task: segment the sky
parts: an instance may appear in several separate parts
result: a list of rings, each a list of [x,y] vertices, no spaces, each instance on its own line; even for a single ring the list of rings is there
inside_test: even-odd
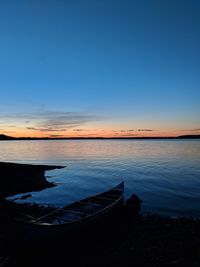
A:
[[[100,136],[108,137],[173,136],[188,134],[200,134],[200,1],[190,0],[94,0],[1,0],[0,6],[0,134],[15,136],[49,137]]]

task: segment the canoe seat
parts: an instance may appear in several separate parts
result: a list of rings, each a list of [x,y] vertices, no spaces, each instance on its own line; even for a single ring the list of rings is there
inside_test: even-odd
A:
[[[105,196],[98,196],[100,197],[97,196],[92,199],[100,199],[104,200],[113,201],[113,198],[111,198],[107,196],[103,197]]]
[[[97,203],[93,203],[89,201],[90,202],[79,201],[79,203],[90,206],[98,207],[100,208],[103,206],[101,204]],[[91,200],[92,200],[92,199],[91,198]]]
[[[52,224],[44,222],[39,222],[41,223],[38,222],[35,224],[48,226],[52,225]]]
[[[71,213],[80,215],[84,215],[85,213],[86,212],[81,212],[73,210],[66,209],[65,210],[67,213]]]
[[[55,219],[60,220],[65,222],[69,222],[71,221],[64,218],[57,216],[56,215]]]
[[[106,197],[95,196],[97,197],[93,197],[91,200],[92,203],[95,203],[100,204],[104,206],[106,206],[112,203],[113,201],[114,200]]]

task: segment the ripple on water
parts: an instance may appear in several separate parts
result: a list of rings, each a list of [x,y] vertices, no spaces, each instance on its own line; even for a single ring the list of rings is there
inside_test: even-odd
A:
[[[137,194],[144,200],[143,207],[143,212],[155,212],[166,215],[181,216],[200,216],[200,140],[102,140],[76,140],[72,141],[66,140],[52,141],[24,141],[0,142],[0,151],[1,149],[0,161],[6,161],[24,163],[43,164],[47,164],[67,166],[66,168],[47,172],[47,176],[51,176],[50,181],[57,183],[56,187],[46,189],[40,192],[32,192],[33,197],[27,200],[27,201],[45,204],[52,204],[61,206],[71,202],[108,189],[122,180],[125,180],[125,197],[128,198],[133,192]]]

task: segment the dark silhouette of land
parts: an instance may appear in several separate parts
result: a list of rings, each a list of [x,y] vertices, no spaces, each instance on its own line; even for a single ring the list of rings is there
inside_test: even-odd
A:
[[[2,140],[6,141],[13,140],[101,140],[105,139],[106,140],[112,139],[117,140],[119,139],[124,140],[132,139],[141,140],[164,139],[200,139],[200,135],[184,135],[172,137],[173,136],[165,137],[156,137],[158,136],[147,137],[143,136],[139,137],[140,136],[132,137],[123,137],[125,136],[117,137],[15,137],[9,136],[2,134],[0,134],[0,141]]]
[[[185,266],[195,267],[200,266],[200,219],[190,218],[176,218],[164,217],[157,215],[140,215],[132,209],[130,205],[121,209],[110,217],[99,221],[91,226],[85,226],[84,231],[72,232],[68,235],[46,241],[41,239],[35,244],[31,242],[23,242],[17,239],[17,243],[11,242],[6,238],[6,228],[8,232],[12,218],[8,216],[4,217],[8,212],[7,200],[0,198],[0,267],[50,266],[101,267],[129,267],[133,266],[138,267],[146,266],[153,267],[157,266],[162,267],[178,266],[181,267]],[[35,186],[46,185],[46,180],[44,176],[44,171],[56,168],[62,168],[58,166],[30,165],[24,164],[0,163],[0,180],[2,184],[8,179],[9,190],[16,190],[15,186],[19,183],[23,185],[23,181],[28,187],[28,191],[35,188]],[[25,205],[22,209],[30,209],[36,208],[38,213],[40,208],[36,204],[30,207]],[[27,191],[23,187],[23,192]],[[32,182],[36,179],[37,183]],[[24,211],[20,208],[20,212]],[[18,188],[19,192],[22,189]]]
[[[62,166],[37,165],[25,164],[21,164],[5,162],[0,162],[0,196],[1,198],[7,196],[26,192],[35,191],[39,191],[45,189],[45,188],[55,186],[54,184],[46,180],[45,173],[45,171],[56,169],[63,168]]]
[[[129,267],[133,266],[138,267],[153,267],[157,266],[162,267],[170,267],[174,266],[183,267],[195,267],[200,266],[200,220],[189,218],[182,218],[176,219],[154,215],[145,216],[143,215],[136,217],[126,214],[122,211],[108,220],[102,221],[91,227],[86,227],[84,231],[71,234],[58,239],[49,240],[45,242],[40,241],[36,244],[32,244],[31,242],[25,243],[8,243],[2,239],[0,246],[0,260],[4,261],[3,267],[47,266],[100,267]]]

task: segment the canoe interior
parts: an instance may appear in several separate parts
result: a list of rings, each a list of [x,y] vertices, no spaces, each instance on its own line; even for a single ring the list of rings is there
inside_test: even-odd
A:
[[[122,181],[119,185],[108,191],[82,200],[63,207],[62,208],[58,208],[44,215],[37,218],[32,217],[27,214],[22,218],[23,222],[25,222],[37,225],[60,225],[69,223],[79,221],[105,210],[111,206],[115,205],[122,197],[124,189],[124,184]]]

